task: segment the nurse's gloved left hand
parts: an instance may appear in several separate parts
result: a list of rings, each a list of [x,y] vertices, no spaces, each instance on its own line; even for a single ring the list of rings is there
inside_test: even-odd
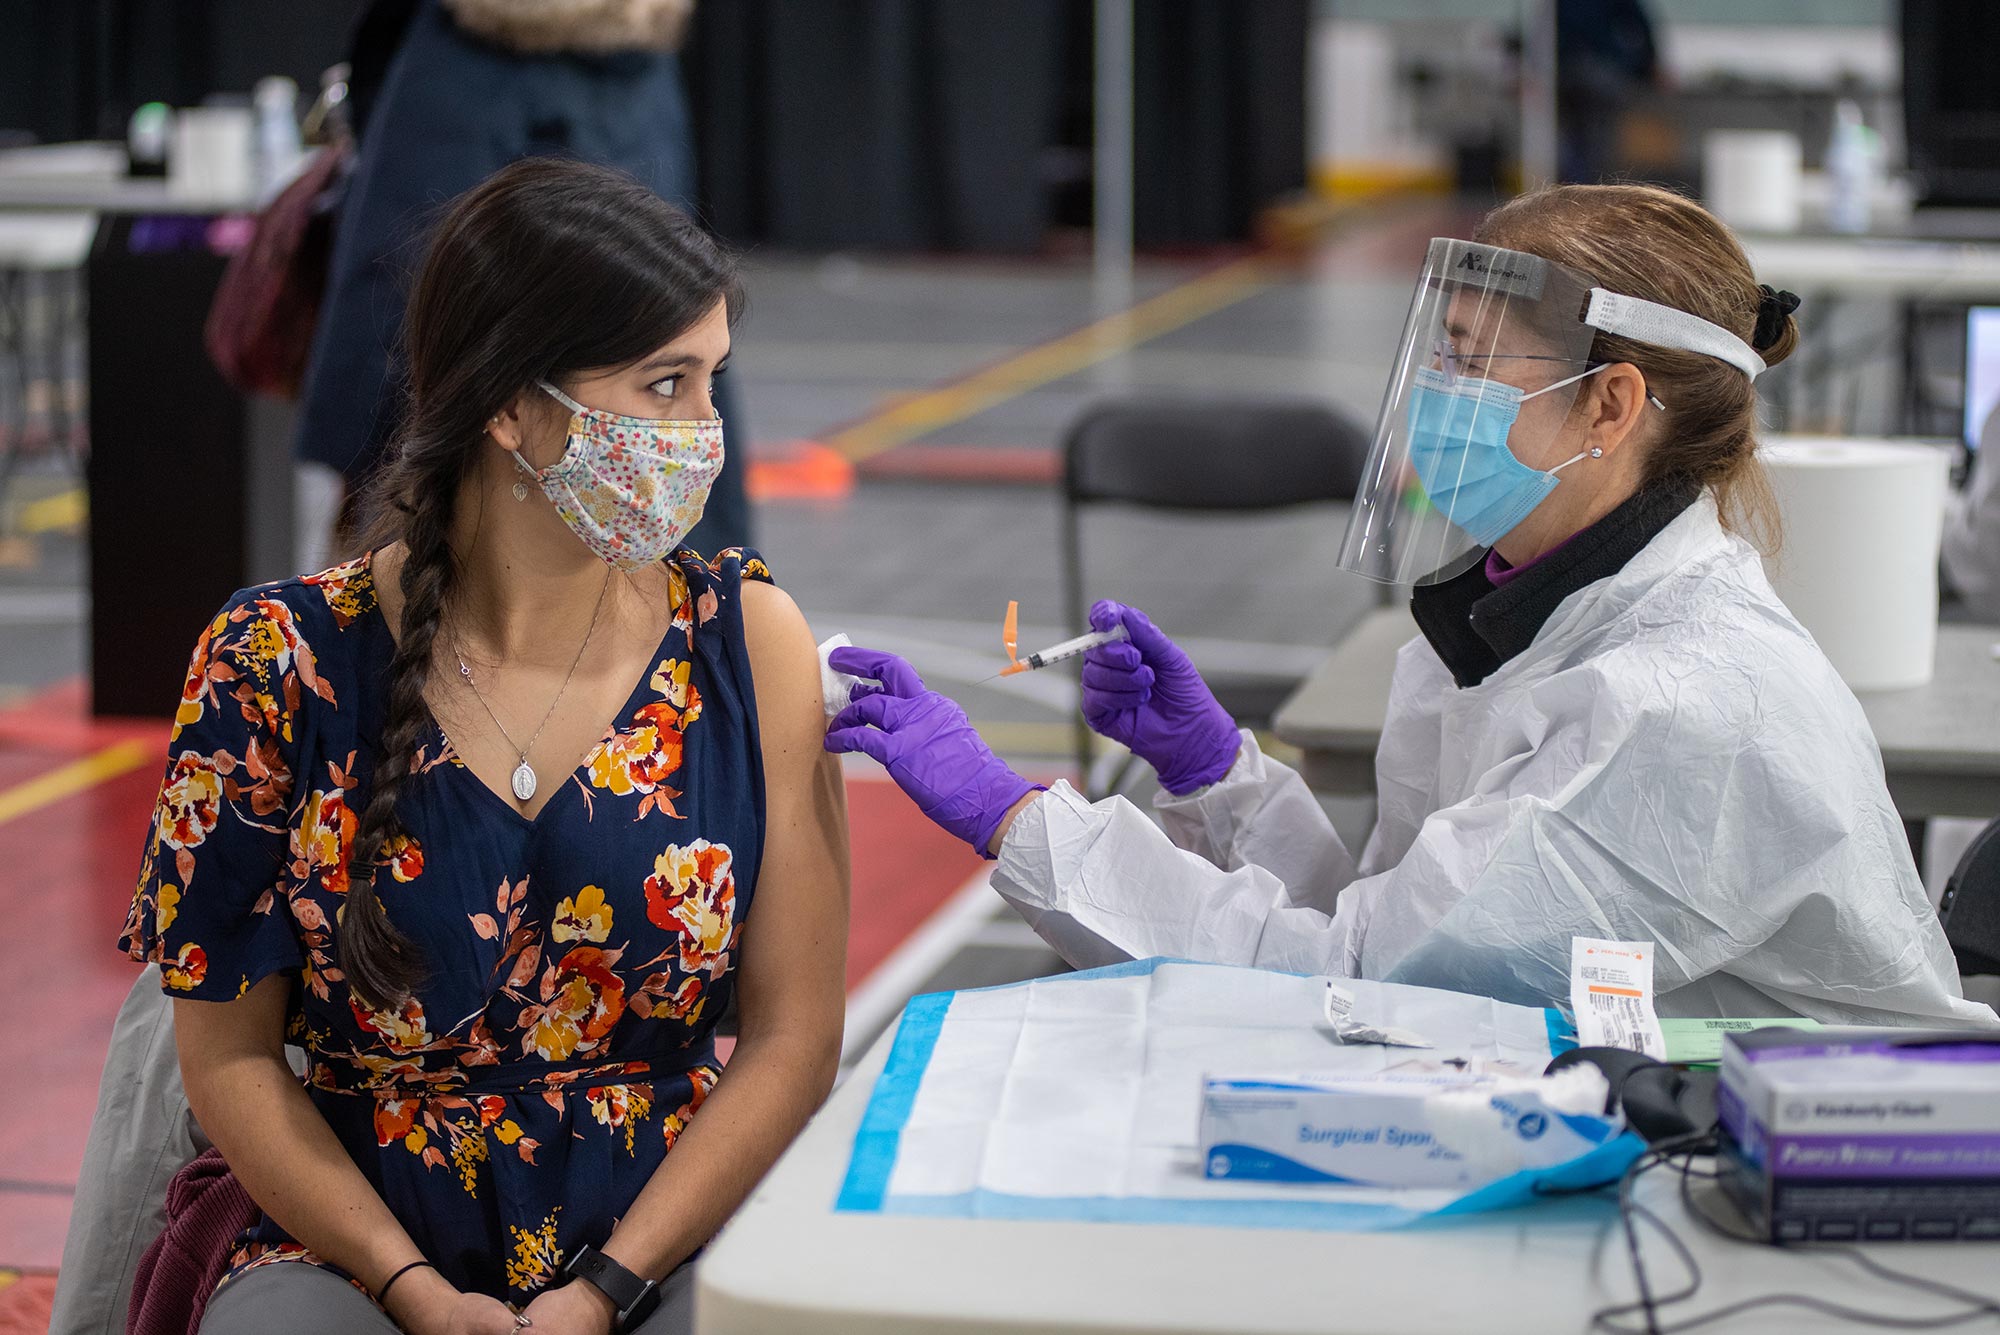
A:
[[[837,671],[882,682],[879,688],[864,683],[854,689],[852,703],[833,720],[824,745],[832,753],[860,752],[875,758],[927,817],[986,856],[992,856],[989,846],[1002,821],[1020,799],[1042,789],[1016,773],[989,749],[955,701],[928,689],[908,662],[890,654],[852,646],[833,650],[828,662]]]
[[[1242,747],[1235,722],[1219,703],[1186,654],[1139,610],[1106,600],[1094,605],[1089,619],[1097,632],[1124,625],[1130,642],[1104,644],[1086,652],[1081,678],[1083,718],[1096,733],[1123,745],[1156,770],[1162,787],[1174,795],[1185,795],[1220,781],[1232,768]]]

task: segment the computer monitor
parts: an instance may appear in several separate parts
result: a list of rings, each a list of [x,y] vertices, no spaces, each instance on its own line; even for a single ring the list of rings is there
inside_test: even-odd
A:
[[[1977,450],[1979,437],[1987,419],[2000,404],[2000,306],[1976,306],[1969,309],[1966,330],[1965,382],[1963,437],[1968,449]]]

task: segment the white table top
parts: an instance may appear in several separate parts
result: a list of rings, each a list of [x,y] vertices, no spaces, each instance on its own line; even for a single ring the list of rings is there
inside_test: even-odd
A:
[[[27,213],[0,213],[0,269],[31,270],[59,270],[79,267],[84,261],[96,232],[97,218],[94,213],[50,211]]]
[[[2000,296],[2000,242],[1930,240],[1881,236],[1832,237],[1750,234],[1740,237],[1759,281],[1805,293],[1832,292],[1840,295],[1948,300],[1977,300]]]
[[[0,210],[11,212],[74,211],[163,214],[214,214],[250,211],[257,201],[248,195],[193,193],[160,177],[136,178],[126,176],[126,151],[118,144],[86,142],[29,147],[0,152]]]
[[[1559,1200],[1473,1222],[1373,1234],[897,1217],[831,1211],[856,1129],[894,1035],[884,1035],[709,1249],[697,1267],[697,1331],[704,1335],[890,1335],[905,1332],[1107,1332],[1188,1335],[1217,1331],[1331,1335],[1539,1335],[1585,1331],[1591,1311],[1632,1296],[1629,1268],[1611,1201],[1600,1197]],[[1863,1278],[1850,1260],[1736,1245],[1706,1234],[1686,1218],[1664,1174],[1642,1183],[1641,1198],[1667,1218],[1693,1250],[1707,1279],[1701,1296],[1681,1314],[1781,1288],[1910,1316],[1943,1311],[1943,1304]],[[1870,1249],[1884,1264],[2000,1297],[1992,1247],[1898,1244]],[[1715,1328],[1772,1335],[1825,1331],[1824,1317],[1778,1309]],[[1682,1276],[1663,1244],[1646,1250],[1656,1286],[1676,1285]]]
[[[1935,678],[1927,685],[1907,690],[1857,692],[1881,750],[1890,791],[1904,817],[1962,816],[1987,818],[2000,809],[2000,664],[1992,656],[2000,628],[1968,625],[1942,625],[1938,634]],[[1373,793],[1373,758],[1386,714],[1396,653],[1418,631],[1405,606],[1370,612],[1275,715],[1273,733],[1305,752],[1304,773],[1313,788],[1333,794],[1364,795]]]
[[[0,176],[0,210],[87,210],[112,213],[209,215],[253,211],[257,201],[247,195],[184,194],[162,178],[126,178],[102,179],[22,177],[15,178]]]

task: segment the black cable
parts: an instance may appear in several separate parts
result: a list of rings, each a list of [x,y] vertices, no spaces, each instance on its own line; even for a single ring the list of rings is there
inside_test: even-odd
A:
[[[1603,1309],[1593,1315],[1592,1328],[1600,1327],[1619,1333],[1629,1328],[1614,1325],[1608,1318],[1639,1312],[1645,1316],[1644,1335],[1663,1335],[1658,1318],[1659,1308],[1692,1298],[1702,1285],[1702,1272],[1684,1243],[1659,1218],[1632,1198],[1635,1184],[1646,1171],[1667,1161],[1671,1154],[1684,1145],[1692,1148],[1713,1144],[1713,1134],[1692,1133],[1653,1144],[1630,1164],[1618,1183],[1618,1198],[1620,1217],[1639,1298],[1637,1303]],[[1638,1219],[1645,1218],[1672,1244],[1690,1275],[1685,1288],[1663,1299],[1655,1297],[1646,1268],[1636,1225]]]
[[[1712,1133],[1674,1138],[1651,1147],[1630,1166],[1619,1184],[1620,1214],[1640,1298],[1636,1302],[1606,1307],[1593,1314],[1591,1325],[1619,1335],[1637,1335],[1641,1328],[1622,1324],[1617,1320],[1638,1313],[1645,1317],[1644,1335],[1678,1335],[1750,1312],[1773,1307],[1802,1308],[1836,1320],[1894,1330],[1926,1331],[1947,1329],[1989,1316],[2000,1317],[2000,1303],[1983,1295],[1893,1269],[1854,1248],[1813,1245],[1813,1253],[1849,1258],[1878,1278],[1965,1305],[1964,1310],[1925,1317],[1904,1317],[1852,1308],[1806,1294],[1776,1293],[1744,1299],[1662,1326],[1659,1310],[1694,1298],[1703,1284],[1702,1274],[1690,1248],[1658,1214],[1633,1200],[1634,1184],[1646,1172],[1681,1158],[1679,1190],[1683,1209],[1703,1227],[1728,1240],[1786,1250],[1786,1245],[1727,1227],[1694,1201],[1691,1184],[1694,1179],[1715,1180],[1720,1173],[1693,1169],[1693,1157],[1716,1149]],[[1664,1297],[1655,1296],[1644,1263],[1636,1225],[1643,1219],[1668,1242],[1691,1277],[1684,1289]]]

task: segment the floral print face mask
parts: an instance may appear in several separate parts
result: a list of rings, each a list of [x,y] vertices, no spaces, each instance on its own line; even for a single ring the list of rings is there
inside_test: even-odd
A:
[[[571,410],[565,454],[555,464],[538,472],[515,452],[515,463],[539,485],[566,524],[594,554],[615,568],[628,573],[658,562],[675,549],[699,519],[725,458],[721,417],[691,421],[629,417],[583,406],[546,381],[538,386]],[[516,485],[516,498],[525,498],[525,485]]]

